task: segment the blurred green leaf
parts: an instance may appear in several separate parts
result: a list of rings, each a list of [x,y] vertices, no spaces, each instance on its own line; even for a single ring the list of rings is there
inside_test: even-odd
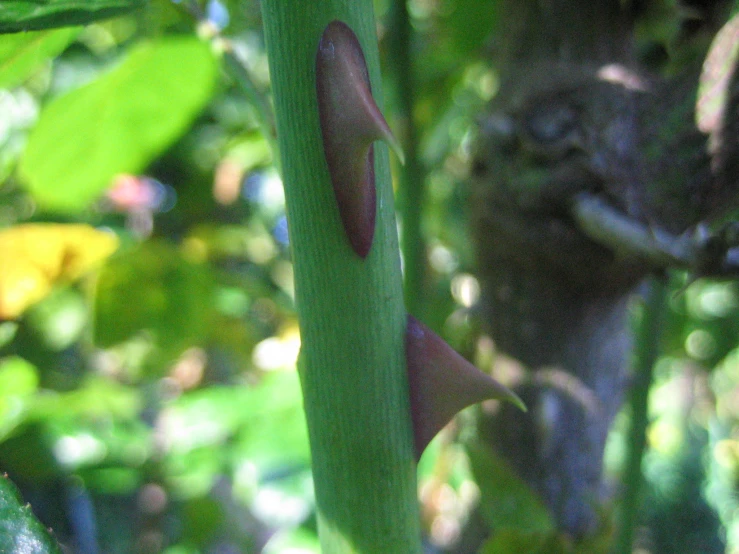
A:
[[[77,389],[61,393],[49,390],[38,391],[30,397],[24,419],[24,425],[0,443],[0,466],[29,481],[38,483],[55,478],[60,472],[94,469],[102,463],[108,468],[139,468],[150,458],[153,447],[151,426],[138,419],[141,409],[141,399],[137,389],[100,377],[87,378]],[[5,387],[5,380],[0,377],[0,387]],[[17,377],[15,383],[23,381]]]
[[[0,88],[11,88],[21,83],[30,75],[44,62],[62,52],[70,42],[72,42],[82,29],[78,27],[73,27],[50,31],[43,31],[0,36]]]
[[[204,447],[182,453],[176,453],[165,458],[161,467],[168,488],[177,498],[191,498],[202,497],[210,491],[218,477],[223,473],[223,462],[222,458],[226,450],[222,445],[213,445],[209,447]]]
[[[134,420],[118,414],[84,413],[75,413],[69,414],[62,413],[45,421],[54,456],[59,465],[69,472],[77,472],[84,480],[87,488],[108,494],[115,491],[128,493],[137,486],[140,478],[140,469],[149,459],[153,451],[153,440],[151,428],[139,420]],[[120,477],[120,481],[116,484],[116,475]]]
[[[123,342],[140,333],[148,333],[154,340],[165,360],[171,361],[188,347],[198,344],[207,336],[214,311],[213,304],[214,288],[212,278],[205,266],[187,261],[176,248],[164,242],[153,241],[143,244],[135,250],[114,259],[102,269],[99,277],[95,310],[95,340],[100,346],[107,347]]]
[[[92,376],[85,380],[84,384],[73,390],[62,393],[49,392],[36,398],[29,412],[29,416],[40,421],[50,421],[67,419],[80,415],[95,417],[113,417],[128,419],[136,417],[141,407],[141,401],[136,389],[100,376]]]
[[[26,414],[28,400],[37,389],[39,381],[37,369],[31,364],[20,357],[10,357],[0,361],[0,440],[6,437],[18,424],[22,422]]]
[[[249,458],[263,471],[280,464],[301,463],[309,463],[310,454],[306,423],[302,406],[302,398],[297,371],[277,371],[267,375],[259,385],[250,390],[251,394],[244,408],[244,415],[249,418],[241,428],[241,453]]]
[[[8,33],[87,24],[91,22],[116,16],[146,4],[147,0],[3,0],[0,4],[0,33]]]
[[[33,421],[28,421],[17,432],[12,434],[0,443],[0,466],[12,474],[17,480],[25,482],[33,482],[39,484],[46,483],[57,477],[62,469],[53,454],[52,449],[55,439],[54,435],[47,426]]]
[[[0,322],[0,348],[4,347],[8,344],[15,338],[18,328],[18,323],[14,321],[6,321],[4,322]]]
[[[485,543],[481,550],[481,554],[567,554],[571,551],[562,540],[551,534],[533,533],[529,533],[515,529],[503,529],[499,531],[496,531],[492,539]],[[522,512],[522,519],[527,518]]]
[[[556,528],[549,513],[536,493],[523,481],[517,476],[513,468],[503,459],[482,443],[471,441],[466,445],[472,470],[481,491],[480,510],[483,516],[492,528],[498,530],[510,529],[517,536],[521,535],[540,536],[548,536],[554,533]],[[530,537],[527,541],[534,541]]]
[[[163,554],[200,554],[201,552],[199,549],[191,545],[180,544],[170,547],[163,551]]]
[[[59,351],[71,346],[81,336],[88,319],[88,306],[83,297],[78,291],[71,288],[63,287],[52,291],[50,295],[30,308],[26,313],[26,320],[38,335],[44,346],[52,350]]]
[[[495,532],[492,538],[485,543],[480,550],[480,554],[605,554],[612,551],[612,537],[607,530],[603,529],[594,535],[583,538],[574,543],[571,538],[564,534],[555,532],[550,533],[530,532],[519,529],[506,528]],[[521,513],[522,518],[526,519],[526,513]]]
[[[27,147],[20,164],[20,173],[28,188],[42,206],[53,210],[74,211],[85,208],[109,186],[113,177],[121,173],[138,173],[186,130],[211,96],[217,72],[217,64],[209,45],[194,37],[168,37],[135,45],[117,68],[93,82],[51,101],[42,112],[36,127],[32,130]]]
[[[160,432],[165,439],[164,473],[168,483],[180,496],[189,497],[206,494],[227,466],[235,464],[236,474],[235,491],[241,502],[251,502],[256,491],[267,483],[288,496],[305,497],[304,472],[309,466],[310,453],[297,373],[292,371],[280,371],[268,374],[257,384],[252,386],[230,387],[218,386],[190,392],[177,399],[162,412]]]
[[[0,552],[7,554],[61,554],[61,550],[56,542],[47,529],[37,520],[28,504],[23,505],[19,491],[7,476],[0,476]]]
[[[113,468],[100,468],[88,469],[80,471],[80,475],[88,489],[102,494],[119,495],[132,494],[141,484],[141,472],[137,469],[121,467]]]
[[[239,453],[264,471],[278,464],[307,462],[309,458],[309,447],[297,372],[287,371],[278,371],[266,375],[259,384],[247,387],[213,387],[188,393],[179,398],[168,408],[166,434],[172,452],[184,452],[201,447],[210,447],[221,444],[238,435]]]
[[[179,544],[166,548],[161,554],[201,554],[202,551],[198,548],[189,543],[187,544]]]
[[[194,498],[187,502],[183,509],[183,513],[187,538],[197,544],[206,544],[215,537],[220,523],[224,520],[223,508],[220,504],[211,498],[203,497],[199,498]]]
[[[298,552],[302,554],[316,553],[317,554],[321,552],[319,540],[316,534],[303,528],[298,527],[279,531],[273,535],[263,549],[263,554],[278,554],[286,552]]]
[[[485,43],[485,40],[496,26],[499,20],[500,2],[480,2],[476,0],[455,0],[447,3],[450,14],[443,27],[448,30],[451,40],[452,51],[460,60],[465,59],[473,52],[481,50]]]
[[[38,386],[38,377],[36,368],[24,359],[14,356],[0,361],[0,393],[6,398],[11,395],[22,396],[28,395],[34,392]]]

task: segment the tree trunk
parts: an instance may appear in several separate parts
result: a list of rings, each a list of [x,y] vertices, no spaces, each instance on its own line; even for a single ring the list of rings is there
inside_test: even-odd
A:
[[[530,408],[525,417],[508,406],[479,419],[480,434],[541,496],[562,531],[577,539],[594,534],[600,523],[597,514],[605,494],[602,478],[603,451],[610,426],[621,405],[628,382],[627,372],[631,343],[627,325],[629,298],[650,270],[646,260],[608,250],[583,234],[569,215],[574,199],[583,192],[595,195],[634,221],[678,234],[714,213],[719,192],[725,195],[730,184],[714,186],[704,137],[693,124],[697,70],[692,68],[670,83],[639,68],[635,60],[631,20],[619,1],[511,0],[503,3],[502,27],[496,35],[496,62],[501,88],[483,118],[472,169],[472,214],[482,292],[481,314],[499,350],[523,362],[529,372],[516,391]]]

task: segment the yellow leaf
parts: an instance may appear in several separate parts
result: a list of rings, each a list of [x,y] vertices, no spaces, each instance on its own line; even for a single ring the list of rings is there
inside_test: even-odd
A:
[[[92,269],[115,251],[118,245],[118,239],[114,234],[97,230],[90,226],[81,224],[46,224],[40,223],[19,225],[0,231],[0,320],[16,318],[31,305],[45,297],[56,283],[74,281]]]

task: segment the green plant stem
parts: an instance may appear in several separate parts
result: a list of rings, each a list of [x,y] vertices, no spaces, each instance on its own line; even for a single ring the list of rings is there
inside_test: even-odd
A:
[[[263,0],[262,8],[272,83],[294,267],[296,298],[302,345],[299,367],[310,439],[320,539],[324,553],[417,553],[421,551],[417,489],[404,350],[406,317],[387,146],[375,143],[375,163],[378,215],[373,245],[367,258],[362,260],[351,248],[342,227],[323,152],[315,88],[315,57],[320,37],[328,22],[339,18],[352,28],[362,45],[377,103],[382,107],[378,49],[371,0],[324,1],[307,4],[297,0]]]
[[[667,282],[663,277],[654,277],[650,281],[641,321],[636,334],[634,381],[632,385],[629,402],[631,414],[630,430],[627,439],[627,458],[622,480],[624,490],[620,505],[619,532],[616,543],[615,554],[632,554],[634,533],[639,512],[643,479],[642,470],[642,460],[646,444],[646,431],[648,424],[648,403],[653,375],[653,368],[659,355],[661,331],[665,319]]]
[[[411,43],[412,29],[407,8],[407,3],[403,0],[394,0],[391,12],[391,32],[388,39],[389,53],[389,67],[395,86],[395,92],[397,99],[397,118],[400,123],[398,127],[399,139],[405,155],[405,164],[402,169],[398,196],[399,212],[402,223],[401,245],[404,261],[406,308],[411,313],[423,318],[422,303],[426,272],[426,247],[422,232],[422,217],[424,201],[424,171],[418,156],[418,138],[413,112],[415,101],[415,81],[411,53]]]

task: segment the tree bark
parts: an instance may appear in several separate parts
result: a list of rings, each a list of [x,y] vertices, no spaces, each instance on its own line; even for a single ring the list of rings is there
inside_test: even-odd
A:
[[[529,373],[516,390],[530,408],[526,417],[508,407],[479,419],[480,433],[542,497],[562,531],[577,539],[594,534],[599,526],[598,507],[606,497],[602,474],[603,451],[610,426],[621,405],[628,382],[627,368],[631,347],[628,325],[629,299],[651,268],[646,260],[598,245],[579,230],[569,214],[574,199],[581,193],[594,194],[634,221],[678,234],[714,214],[725,198],[736,197],[736,186],[713,177],[705,137],[695,128],[693,113],[699,68],[691,67],[671,82],[641,69],[635,59],[631,18],[619,1],[511,0],[503,3],[502,26],[496,36],[496,63],[501,87],[481,122],[472,169],[472,215],[482,293],[481,314],[499,350],[523,362]]]

